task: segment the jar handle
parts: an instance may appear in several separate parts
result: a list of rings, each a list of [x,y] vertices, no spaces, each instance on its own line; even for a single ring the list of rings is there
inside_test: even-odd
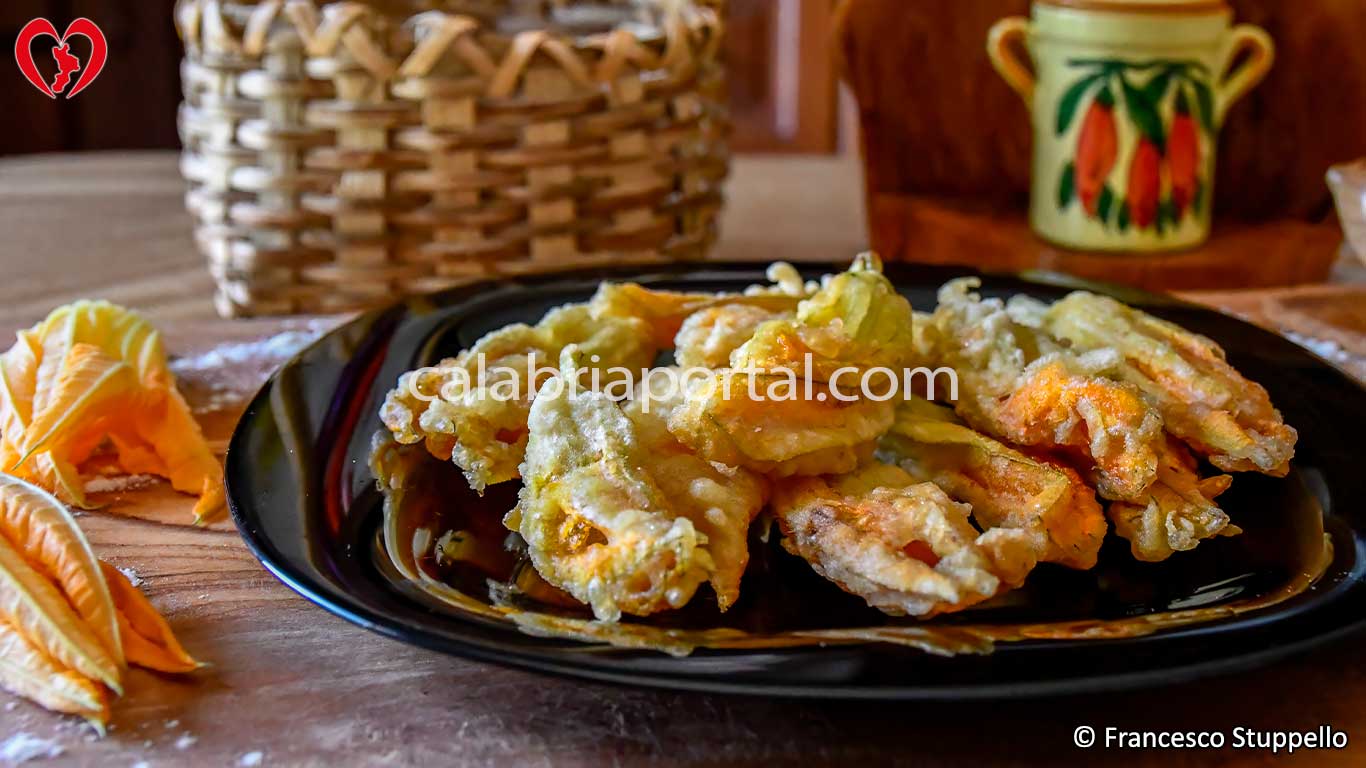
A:
[[[1216,76],[1216,121],[1221,124],[1228,109],[1266,76],[1274,61],[1275,45],[1269,34],[1259,27],[1243,24],[1231,29],[1225,41]],[[1233,72],[1228,71],[1233,60],[1243,51],[1249,51],[1249,58]]]
[[[1027,61],[1022,61],[1019,55],[1019,46],[1023,45],[1030,31],[1030,21],[1023,17],[1016,16],[1004,18],[996,22],[990,29],[987,42],[987,52],[993,66],[1010,87],[1014,89],[1025,101],[1027,106],[1032,108],[1035,85],[1035,76]]]

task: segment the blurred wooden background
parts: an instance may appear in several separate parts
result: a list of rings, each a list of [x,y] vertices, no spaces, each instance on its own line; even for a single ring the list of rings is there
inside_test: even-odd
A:
[[[0,114],[11,117],[0,122],[0,155],[78,150],[176,148],[175,110],[180,99],[179,70],[181,47],[172,23],[173,0],[6,0],[0,3],[0,40],[13,41],[24,24],[38,15],[49,18],[60,32],[74,17],[87,16],[103,29],[109,45],[108,63],[96,82],[74,100],[50,99],[27,84],[14,66],[8,64],[0,89]],[[829,154],[839,148],[836,80],[829,47],[834,0],[730,0],[728,51],[730,70],[730,101],[735,124],[734,146],[737,151]],[[34,60],[49,79],[55,72],[50,38],[39,38],[33,44]],[[75,39],[72,50],[84,61],[89,51],[85,39]]]
[[[988,27],[999,17],[1029,12],[1029,0],[728,0],[729,101],[734,123],[735,152],[809,156],[798,183],[856,198],[848,202],[867,212],[839,225],[863,238],[865,220],[872,245],[891,258],[942,258],[1012,269],[1041,266],[1159,287],[1187,288],[1322,280],[1341,242],[1323,174],[1330,165],[1366,155],[1366,17],[1362,0],[1230,0],[1238,21],[1264,26],[1278,42],[1278,60],[1269,78],[1231,110],[1220,145],[1216,234],[1233,226],[1236,237],[1215,240],[1221,249],[1205,262],[1188,256],[1177,265],[1191,274],[1176,281],[1148,276],[1157,260],[1135,259],[1128,278],[1125,265],[1112,257],[1086,265],[1039,245],[1024,225],[1030,158],[1030,120],[1023,104],[992,70],[983,48]],[[105,30],[111,53],[101,78],[75,100],[45,98],[10,66],[0,96],[0,155],[100,149],[175,148],[181,48],[172,25],[173,0],[11,0],[0,4],[0,33],[10,40],[29,19],[46,15],[60,30],[76,16],[88,16]],[[35,41],[35,60],[52,76],[50,40]],[[845,78],[857,100],[840,91],[837,59],[845,62]],[[866,178],[854,147],[869,155]],[[780,162],[764,173],[792,176]],[[84,40],[77,39],[74,51],[84,58]]]
[[[1014,209],[1025,206],[1029,167],[1029,121],[1023,105],[991,69],[983,49],[987,27],[1003,15],[1027,13],[1028,0],[852,0],[848,33],[840,44],[850,63],[850,82],[862,96],[866,146],[877,160],[869,180],[870,190],[969,197]],[[1278,60],[1270,78],[1231,111],[1220,147],[1218,213],[1244,219],[1289,216],[1313,220],[1329,216],[1329,199],[1322,175],[1330,164],[1366,154],[1366,19],[1362,0],[1232,0],[1238,20],[1265,26],[1278,42]],[[27,84],[12,65],[0,83],[0,154],[103,149],[176,148],[175,113],[179,97],[180,46],[172,24],[173,0],[10,0],[0,4],[0,39],[12,40],[27,20],[46,15],[60,29],[77,16],[88,16],[104,29],[111,53],[97,82],[74,100],[49,99]],[[728,52],[735,149],[742,152],[834,153],[841,147],[839,104],[831,44],[835,0],[730,0]],[[35,40],[35,59],[46,72],[53,71],[49,39]],[[72,44],[84,59],[84,39]]]

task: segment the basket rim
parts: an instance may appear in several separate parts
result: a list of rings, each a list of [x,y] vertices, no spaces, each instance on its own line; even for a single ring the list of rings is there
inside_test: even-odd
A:
[[[398,22],[399,26],[409,27],[424,18],[468,19],[479,24],[478,35],[482,38],[512,44],[519,37],[531,34],[543,35],[581,51],[601,50],[604,38],[625,30],[641,44],[666,45],[670,34],[663,23],[652,26],[627,21],[601,31],[576,33],[558,30],[553,27],[504,32],[483,22],[480,16],[438,9],[421,8],[418,0],[413,0],[415,7],[411,13],[387,14],[362,0],[176,0],[174,14],[178,34],[187,45],[201,37],[200,26],[205,10],[213,10],[225,21],[231,16],[241,16],[242,20],[225,28],[247,26],[247,18],[256,13],[279,16],[290,6],[311,7],[325,16],[329,9],[340,9],[359,15],[379,15]],[[720,14],[718,10],[721,0],[644,0],[652,5],[670,8],[690,32],[711,29],[713,37],[719,37]],[[605,3],[588,0],[568,0],[568,4],[601,5]],[[625,6],[624,0],[616,0]],[[257,24],[265,23],[259,18]]]

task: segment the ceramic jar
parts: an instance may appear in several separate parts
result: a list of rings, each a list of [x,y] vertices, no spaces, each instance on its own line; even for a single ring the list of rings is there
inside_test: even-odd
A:
[[[1208,238],[1218,132],[1228,108],[1265,76],[1273,61],[1273,42],[1261,28],[1232,24],[1232,10],[1221,0],[1035,0],[1031,19],[1015,17],[1000,20],[990,31],[987,50],[997,71],[1025,100],[1032,112],[1034,142],[1030,218],[1033,229],[1044,239],[1073,249],[1110,251],[1167,251],[1195,247]]]

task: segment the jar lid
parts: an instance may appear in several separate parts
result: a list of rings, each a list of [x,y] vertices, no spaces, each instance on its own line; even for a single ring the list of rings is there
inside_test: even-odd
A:
[[[1224,0],[1035,0],[1037,5],[1086,10],[1140,13],[1203,13],[1228,11],[1229,7]]]

